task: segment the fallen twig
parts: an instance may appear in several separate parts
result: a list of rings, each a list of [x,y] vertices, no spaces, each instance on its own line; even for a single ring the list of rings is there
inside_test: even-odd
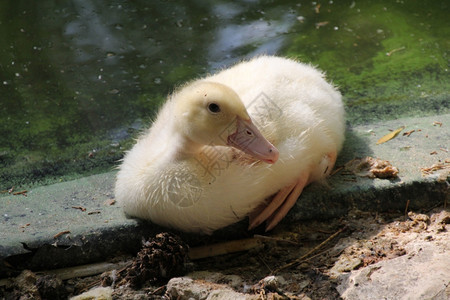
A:
[[[77,209],[78,209],[84,212],[85,210],[86,212],[86,208],[81,206],[72,206],[72,208]]]
[[[74,278],[79,277],[84,277],[96,275],[108,271],[121,268],[126,266],[132,263],[131,261],[125,261],[123,262],[113,263],[109,263],[105,262],[71,267],[58,269],[36,272],[36,274],[43,275],[56,275],[59,279],[65,280]],[[0,279],[0,286],[7,285],[12,280],[10,278]]]
[[[324,241],[317,246],[315,247],[304,255],[297,259],[275,270],[272,274],[275,274],[285,269],[289,268],[298,264],[306,260],[307,258],[309,256],[316,251],[333,239],[346,229],[346,226],[343,227],[329,237]],[[316,254],[315,256],[312,257],[316,257]],[[309,259],[313,258],[311,257],[312,258],[308,258]]]
[[[111,271],[112,270],[121,268],[131,264],[131,261],[122,261],[124,262],[112,263],[104,262],[91,264],[59,269],[45,271],[41,272],[45,274],[55,275],[61,279],[65,280],[78,277],[84,277],[91,276],[103,273],[107,271]]]
[[[148,294],[153,295],[154,295],[160,292],[166,288],[166,285],[162,285],[164,286],[161,286],[157,288]]]
[[[268,240],[279,242],[289,243],[297,246],[300,245],[298,242],[295,242],[290,240],[274,237],[267,236],[261,235],[259,235],[255,234],[254,237],[256,238]]]
[[[403,133],[403,136],[407,136],[408,137],[414,132],[416,131],[414,129]]]
[[[403,46],[404,47],[397,48],[390,51],[386,53],[387,56],[391,56],[393,53],[407,49]]]
[[[357,182],[356,178],[353,178],[349,179],[344,179],[344,181],[351,182]]]
[[[408,213],[407,215],[409,204],[410,204],[410,200],[408,199],[406,203],[406,206],[404,211],[405,219],[409,218],[408,217]]]
[[[70,232],[68,229],[67,231],[63,231],[58,233],[53,236],[54,240],[55,239],[62,235],[70,233]]]
[[[209,257],[232,253],[237,252],[244,251],[255,248],[262,244],[261,238],[248,238],[250,239],[235,240],[216,244],[197,247],[191,248],[189,252],[189,258],[193,260]]]
[[[11,193],[14,195],[22,195],[27,196],[27,192],[29,192],[27,190],[24,190],[20,191]]]

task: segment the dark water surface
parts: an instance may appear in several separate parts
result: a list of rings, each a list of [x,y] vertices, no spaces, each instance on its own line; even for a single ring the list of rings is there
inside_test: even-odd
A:
[[[157,108],[175,86],[233,63],[262,53],[282,55],[313,63],[328,73],[327,77],[339,86],[346,101],[349,124],[359,124],[381,119],[449,112],[449,60],[450,38],[449,5],[447,1],[218,1],[57,1],[42,0],[38,1],[0,1],[0,190],[48,183],[111,170],[133,142],[138,130],[148,125]]]

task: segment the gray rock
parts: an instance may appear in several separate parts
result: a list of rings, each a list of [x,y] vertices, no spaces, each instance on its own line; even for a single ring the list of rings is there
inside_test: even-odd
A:
[[[266,288],[272,291],[276,291],[280,289],[281,287],[282,286],[286,284],[286,280],[281,276],[277,276],[271,275],[262,279],[260,282]]]
[[[258,299],[257,295],[248,295],[236,292],[226,285],[214,283],[202,280],[195,280],[188,277],[178,277],[170,280],[167,285],[167,293],[171,298],[183,300],[197,299],[202,300],[218,299],[231,300],[235,299],[246,300]]]
[[[356,257],[344,257],[337,261],[333,267],[330,272],[332,275],[335,274],[351,271],[358,268],[363,263],[361,259]]]
[[[337,288],[343,299],[353,300],[360,299],[450,299],[450,254],[448,246],[450,239],[450,232],[442,232],[438,235],[435,235],[432,240],[425,238],[419,238],[409,242],[404,246],[407,254],[399,257],[388,260],[384,260],[361,269],[353,271],[347,274],[342,274],[338,276],[340,283]]]

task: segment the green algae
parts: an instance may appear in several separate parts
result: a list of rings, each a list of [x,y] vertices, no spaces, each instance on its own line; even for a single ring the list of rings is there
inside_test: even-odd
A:
[[[209,73],[247,57],[265,53],[289,56],[319,66],[343,93],[349,120],[352,125],[382,119],[391,119],[403,116],[426,115],[448,112],[450,83],[448,72],[449,35],[448,4],[444,2],[396,1],[329,1],[325,2],[269,1],[237,3],[217,0],[207,4],[177,1],[147,3],[142,1],[127,3],[113,1],[109,4],[80,5],[40,1],[39,6],[35,3],[7,2],[0,3],[0,156],[0,191],[15,186],[32,186],[66,180],[113,169],[141,130],[148,126],[167,95],[184,82]]]
[[[396,118],[405,115],[416,115],[444,113],[449,109],[450,76],[448,70],[448,59],[450,28],[446,12],[449,5],[441,3],[426,4],[416,1],[406,1],[402,3],[386,2],[366,3],[361,9],[357,3],[350,8],[341,2],[339,7],[333,7],[320,17],[328,23],[322,27],[310,28],[292,40],[292,44],[287,48],[287,53],[291,56],[311,62],[327,72],[328,77],[336,83],[344,95],[349,112],[348,116],[351,123],[362,123],[379,119]],[[326,11],[327,7],[321,7]]]

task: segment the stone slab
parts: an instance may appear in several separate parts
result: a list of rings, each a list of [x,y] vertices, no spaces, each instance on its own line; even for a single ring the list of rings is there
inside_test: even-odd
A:
[[[0,198],[0,277],[4,277],[14,275],[11,266],[15,268],[28,268],[34,270],[56,268],[82,264],[103,260],[121,253],[132,253],[139,248],[143,236],[150,236],[167,229],[148,223],[126,218],[117,204],[110,205],[110,201],[114,199],[113,190],[115,172],[109,172],[72,181],[34,188],[23,195],[7,195]],[[325,219],[344,215],[349,209],[356,208],[369,211],[418,210],[422,209],[427,210],[448,201],[448,180],[438,180],[438,175],[423,177],[420,168],[449,160],[448,145],[450,138],[450,114],[419,118],[407,118],[348,128],[346,141],[342,152],[338,159],[337,166],[342,165],[356,157],[370,156],[389,161],[400,170],[398,179],[393,180],[361,178],[339,172],[329,179],[327,185],[315,184],[306,188],[300,199],[283,222],[299,222],[309,219]],[[246,231],[247,219],[239,223],[218,231],[206,240],[233,239],[251,236],[254,232]],[[402,126],[407,126],[396,138],[383,144],[375,145],[378,138]],[[205,242],[205,237],[184,234],[183,238],[193,246],[200,241]],[[411,135],[403,137],[402,132],[415,130]]]

